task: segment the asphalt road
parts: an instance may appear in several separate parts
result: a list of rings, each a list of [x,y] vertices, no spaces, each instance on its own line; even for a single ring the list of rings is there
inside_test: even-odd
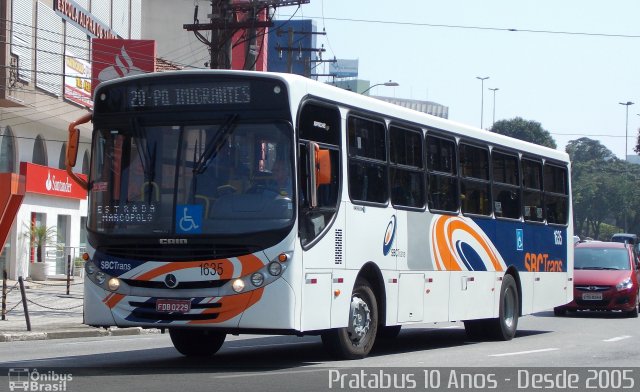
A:
[[[185,358],[173,349],[168,335],[154,334],[148,335],[0,343],[0,390],[5,390],[11,379],[10,369],[39,369],[50,389],[55,384],[62,388],[61,378],[68,374],[72,379],[63,384],[66,391],[252,391],[294,391],[359,390],[382,388],[389,390],[415,389],[422,390],[540,390],[553,385],[558,391],[570,386],[571,374],[576,373],[581,390],[586,390],[585,380],[592,378],[592,390],[638,390],[640,386],[640,320],[600,313],[582,314],[557,318],[550,311],[520,318],[517,338],[508,342],[481,342],[468,340],[461,323],[434,324],[403,328],[397,339],[380,342],[370,357],[357,361],[334,361],[325,353],[318,337],[268,336],[229,336],[220,352],[210,359]],[[464,372],[474,372],[479,374],[460,378]],[[543,373],[537,385],[535,372]],[[553,377],[544,378],[545,373],[554,373]],[[436,381],[441,388],[433,388]]]

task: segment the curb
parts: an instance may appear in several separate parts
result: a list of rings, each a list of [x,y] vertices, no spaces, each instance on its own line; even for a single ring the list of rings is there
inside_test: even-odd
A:
[[[0,333],[0,342],[34,341],[35,340],[68,339],[74,338],[93,337],[118,336],[132,336],[146,334],[160,333],[159,329],[145,329],[138,327],[130,328],[89,329],[73,330],[65,330],[49,332],[20,332]]]

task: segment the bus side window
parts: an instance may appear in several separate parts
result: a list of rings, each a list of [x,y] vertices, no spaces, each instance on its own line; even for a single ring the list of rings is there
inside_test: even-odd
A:
[[[427,160],[428,164],[427,169],[429,173],[428,184],[428,203],[430,209],[442,211],[457,212],[459,208],[460,200],[457,175],[455,141],[450,139],[443,138],[432,135],[428,135],[426,139]]]
[[[536,161],[529,159],[522,159],[522,163],[523,177],[522,175],[523,191],[524,215],[525,220],[529,221],[544,222],[544,215],[542,197],[542,164],[540,161]]]
[[[544,168],[544,195],[546,215],[547,222],[557,224],[566,224],[568,216],[568,189],[567,180],[568,176],[566,168],[561,167],[545,163]]]

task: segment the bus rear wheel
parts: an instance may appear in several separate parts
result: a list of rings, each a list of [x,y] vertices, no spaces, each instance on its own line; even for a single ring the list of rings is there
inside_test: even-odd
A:
[[[349,315],[349,323],[347,327],[330,330],[322,334],[322,340],[325,347],[332,356],[342,359],[358,359],[366,357],[370,352],[375,342],[378,328],[378,312],[377,301],[368,281],[358,277],[352,294]]]
[[[223,344],[226,337],[225,333],[219,332],[214,330],[200,329],[169,329],[169,333],[173,344],[177,351],[186,356],[212,356],[220,349]]]
[[[515,280],[512,275],[506,274],[503,279],[500,292],[500,301],[499,314],[498,318],[488,320],[488,326],[490,337],[500,340],[508,341],[514,338],[516,333],[519,315],[519,297]]]

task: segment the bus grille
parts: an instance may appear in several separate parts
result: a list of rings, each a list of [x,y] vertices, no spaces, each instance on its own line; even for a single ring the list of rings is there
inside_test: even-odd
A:
[[[183,261],[214,260],[240,256],[256,252],[259,248],[244,246],[222,246],[218,245],[214,246],[206,245],[172,246],[173,247],[145,244],[132,244],[128,245],[111,246],[99,248],[98,251],[111,256],[119,257],[129,259],[147,261],[151,260],[156,261]]]
[[[177,286],[173,288],[171,288],[175,290],[180,289],[194,289],[213,288],[217,288],[222,286],[230,280],[225,279],[223,280],[215,280],[195,281],[191,281],[179,282]],[[167,289],[167,287],[163,281],[146,281],[131,279],[123,279],[123,283],[124,282],[130,286],[136,287],[147,288],[163,289]]]

